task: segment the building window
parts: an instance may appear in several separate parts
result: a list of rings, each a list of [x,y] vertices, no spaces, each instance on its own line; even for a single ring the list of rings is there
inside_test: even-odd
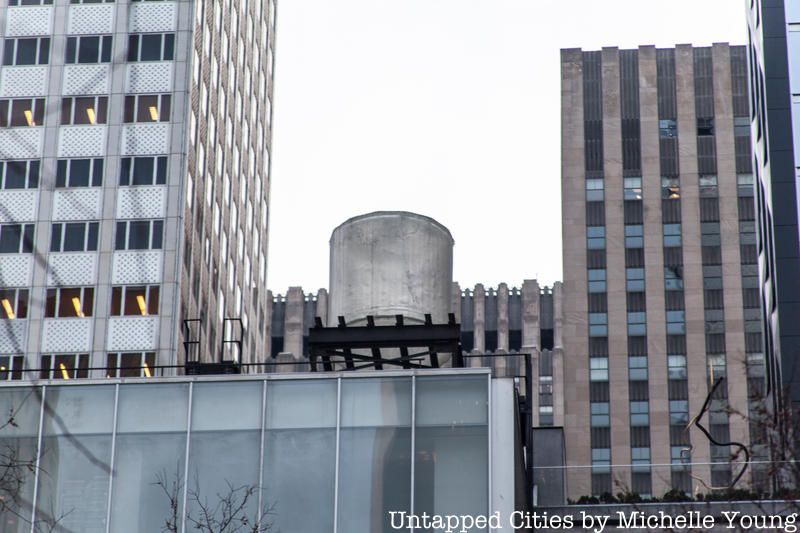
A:
[[[626,291],[631,292],[643,292],[645,287],[644,268],[626,268]]]
[[[648,378],[648,364],[646,356],[631,356],[628,358],[629,376],[629,381],[646,381]]]
[[[591,448],[592,464],[592,473],[610,473],[610,467],[611,463],[610,458],[611,453],[610,448]]]
[[[587,249],[605,249],[605,226],[587,226]]]
[[[685,355],[670,355],[667,357],[668,363],[668,380],[687,380],[687,364]]]
[[[703,283],[704,289],[713,290],[722,289],[722,273],[721,266],[717,265],[703,265]]]
[[[681,246],[681,224],[663,224],[663,247],[674,247]]]
[[[589,313],[589,337],[606,337],[608,334],[608,322],[607,313]]]
[[[697,117],[697,136],[714,136],[714,118],[703,118]]]
[[[672,471],[681,471],[688,470],[690,459],[690,450],[688,447],[680,446],[671,446],[670,450],[671,452]]]
[[[65,63],[69,64],[80,63],[78,64],[105,63],[110,62],[112,49],[112,36],[108,35],[102,36],[85,36],[71,37],[67,37],[67,45]]]
[[[162,248],[163,232],[163,221],[159,220],[136,220],[132,221],[118,221],[116,225],[116,229],[115,250],[154,250]]]
[[[724,354],[707,355],[707,362],[709,374],[709,384],[713,384],[716,379],[726,377],[726,360]]]
[[[107,356],[107,373],[106,377],[151,377],[155,375],[155,352],[133,352],[129,353],[109,353]]]
[[[118,286],[112,287],[111,316],[129,316],[131,315],[140,316],[158,315],[159,301],[159,286],[153,285],[151,286]]]
[[[747,117],[734,117],[734,135],[737,137],[750,137],[750,119]]]
[[[15,189],[36,188],[38,187],[41,164],[40,160],[10,160],[6,161],[0,161],[0,189]]]
[[[166,183],[167,169],[167,156],[146,156],[144,157],[124,157],[121,161],[120,186],[139,185],[161,185]]]
[[[591,427],[609,427],[610,423],[609,408],[609,402],[590,402],[591,417],[590,422]]]
[[[170,112],[171,98],[169,94],[162,95],[130,95],[125,97],[124,123],[169,122]]]
[[[82,97],[66,98],[62,99],[61,120],[61,125],[84,125],[105,124],[107,120],[108,97],[104,96],[91,96],[89,97]]]
[[[677,121],[673,119],[660,119],[659,122],[659,130],[660,138],[676,138],[678,134],[677,125]]]
[[[625,227],[625,248],[643,248],[643,226],[639,224],[627,224]]]
[[[34,238],[35,224],[6,224],[0,226],[0,254],[5,254],[32,253],[34,248]]]
[[[627,330],[629,336],[642,336],[646,334],[646,312],[627,312]]]
[[[70,0],[71,5],[72,4],[85,4],[104,3],[112,3],[115,1],[113,0]]]
[[[721,246],[720,223],[718,222],[705,222],[701,224],[701,244],[704,246]]]
[[[597,201],[604,201],[604,180],[600,179],[586,179],[586,202]]]
[[[631,450],[632,468],[633,472],[647,472],[650,468],[650,447],[632,447]]]
[[[101,157],[94,159],[61,159],[57,161],[56,188],[75,187],[97,187],[102,186],[104,161]]]
[[[47,5],[52,5],[54,0],[8,0],[8,6],[26,6]]]
[[[624,185],[624,200],[642,200],[642,177],[629,177],[624,179],[623,183]]]
[[[0,356],[0,381],[15,380],[23,380],[23,373],[25,357],[21,355],[15,356],[9,356]]]
[[[49,63],[49,57],[50,37],[40,37],[38,38],[13,38],[5,39],[4,45],[3,66],[46,65]]]
[[[716,196],[718,189],[717,176],[711,174],[699,175],[699,188],[701,196]]]
[[[6,288],[0,290],[0,318],[12,320],[15,319],[23,319],[27,318],[28,302],[28,289]]]
[[[678,177],[661,177],[662,199],[680,199],[680,181]]]
[[[62,379],[66,380],[71,379],[88,378],[89,358],[89,354],[60,354],[56,355],[43,355],[41,358],[41,368],[40,379]]]
[[[127,62],[153,61],[169,61],[173,60],[174,52],[175,34],[171,33],[162,34],[159,33],[155,34],[133,34],[129,35],[128,53]]]
[[[668,335],[682,335],[686,333],[685,326],[685,310],[666,311],[666,321],[667,319],[666,327]]]
[[[683,290],[682,270],[682,266],[668,266],[664,268],[665,290]]]
[[[590,357],[590,381],[608,381],[609,377],[608,368],[608,357]]]
[[[606,292],[607,288],[606,283],[606,269],[588,269],[588,293],[599,293]]]
[[[74,223],[54,223],[52,226],[50,252],[76,252],[97,251],[99,223],[95,222],[76,222]]]
[[[46,295],[46,302],[45,317],[50,318],[78,318],[91,317],[93,312],[93,305],[94,289],[91,287],[75,287],[73,288],[56,288],[48,289]]]
[[[670,424],[684,426],[688,423],[689,418],[688,415],[688,400],[669,400]]]
[[[35,99],[0,99],[0,127],[31,127],[43,125],[45,110],[45,98],[37,98]]]
[[[743,173],[741,174],[737,174],[737,184],[738,196],[752,197],[754,194],[754,188],[753,173]]]

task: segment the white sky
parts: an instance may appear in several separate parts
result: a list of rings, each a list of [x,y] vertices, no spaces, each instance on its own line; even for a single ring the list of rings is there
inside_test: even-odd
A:
[[[268,284],[273,293],[284,293],[289,286],[302,285],[307,293],[328,286],[328,241],[333,228],[349,217],[376,210],[408,210],[431,216],[448,227],[455,238],[454,277],[464,288],[479,282],[492,287],[505,280],[512,287],[532,277],[547,285],[561,278],[560,149],[560,48],[578,47],[589,50],[607,46],[630,48],[646,43],[668,48],[680,42],[706,46],[714,42],[746,43],[745,0],[282,0],[278,5]]]

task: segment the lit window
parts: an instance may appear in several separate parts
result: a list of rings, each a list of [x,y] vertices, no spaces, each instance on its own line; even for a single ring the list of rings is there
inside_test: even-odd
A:
[[[606,269],[588,269],[588,293],[599,293],[606,292]]]
[[[608,370],[608,357],[590,357],[590,381],[608,381],[609,377]]]
[[[678,133],[677,126],[677,121],[673,119],[663,119],[659,121],[659,133],[661,138],[673,138],[677,137]]]
[[[668,379],[673,380],[687,380],[687,363],[685,355],[668,355]]]
[[[28,289],[7,289],[0,289],[0,319],[6,319],[10,320],[17,319],[23,319],[27,318],[28,300]]]
[[[46,295],[45,317],[50,318],[80,318],[91,317],[93,313],[93,303],[94,289],[91,287],[77,287],[73,288],[58,288],[48,289]]]
[[[587,226],[587,248],[591,250],[592,249],[605,249],[605,226]]]
[[[625,227],[625,248],[643,248],[643,226],[639,224],[627,224]]]
[[[0,381],[15,380],[19,380],[23,379],[23,373],[25,357],[21,355],[15,356],[7,356],[0,356]]]
[[[680,181],[678,177],[661,177],[662,197],[664,199],[680,199]]]
[[[97,158],[93,159],[61,159],[57,161],[56,188],[77,187],[97,187],[102,186],[104,162],[103,158]]]
[[[61,120],[61,125],[86,125],[105,124],[107,120],[108,97],[102,96],[93,96],[91,97],[84,97],[66,98],[62,99]]]
[[[586,179],[586,202],[595,201],[604,201],[604,181],[601,179]]]
[[[8,160],[6,161],[0,161],[0,189],[14,189],[37,188],[39,183],[40,169],[41,167],[40,160]]]
[[[44,355],[41,357],[40,374],[40,379],[65,379],[88,378],[89,358],[88,354],[59,354],[57,355]]]
[[[3,66],[47,65],[49,62],[50,37],[41,37],[39,38],[10,38],[4,40]]]
[[[107,356],[107,377],[152,377],[156,375],[155,362],[155,352],[134,352],[130,353],[109,353]]]
[[[676,247],[681,246],[681,224],[663,224],[663,243],[664,247]]]
[[[27,127],[42,126],[44,121],[45,109],[45,98],[38,98],[36,99],[0,99],[0,127]]]
[[[152,286],[118,286],[112,287],[111,316],[141,316],[158,315],[159,307],[159,286],[154,285]]]
[[[34,248],[34,238],[35,224],[6,224],[0,226],[0,254],[32,253]]]
[[[168,122],[170,118],[170,114],[171,98],[169,94],[161,95],[130,95],[125,97],[124,123],[155,122]]]
[[[629,177],[624,179],[624,200],[642,200],[642,177]]]
[[[97,251],[98,239],[99,223],[95,222],[74,222],[72,223],[54,223],[52,226],[50,252],[74,252]]]

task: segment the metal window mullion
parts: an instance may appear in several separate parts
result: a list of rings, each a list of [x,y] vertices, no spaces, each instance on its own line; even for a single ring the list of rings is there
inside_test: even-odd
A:
[[[338,533],[338,495],[339,489],[340,439],[341,415],[341,376],[337,378],[337,404],[336,427],[335,466],[334,489],[334,520],[333,529],[334,533]]]
[[[193,387],[194,383],[190,381],[189,388],[189,392],[187,412],[187,420],[186,441],[185,450],[184,473],[184,482],[182,498],[181,518],[181,525],[180,529],[181,533],[185,533],[186,525],[188,486],[188,477],[189,459],[190,447],[191,427],[192,415]]]
[[[42,386],[42,391],[38,432],[38,438],[37,442],[35,466],[34,473],[34,482],[33,493],[31,503],[31,533],[35,533],[36,505],[38,494],[38,486],[40,467],[41,450],[42,446],[44,409],[46,396],[46,386]]]
[[[263,494],[264,490],[263,485],[264,456],[265,450],[266,415],[266,403],[268,380],[263,380],[262,395],[261,435],[259,461],[258,488],[258,505],[256,519],[256,523],[260,531],[263,505]]]
[[[416,434],[415,430],[416,424],[416,374],[412,375],[411,406],[411,474],[410,497],[410,515],[414,516],[415,500],[414,494],[415,492],[415,458]]]
[[[112,498],[114,466],[115,462],[117,425],[118,417],[119,393],[119,382],[115,386],[114,412],[113,419],[111,452],[109,474],[107,513],[106,518],[106,532],[110,533],[110,525]]]

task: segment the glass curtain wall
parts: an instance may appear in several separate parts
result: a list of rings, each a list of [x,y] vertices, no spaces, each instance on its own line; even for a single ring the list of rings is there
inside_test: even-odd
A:
[[[226,522],[271,524],[269,529],[286,533],[328,532],[367,533],[391,531],[389,511],[423,514],[487,514],[489,495],[489,377],[485,372],[421,375],[349,375],[345,377],[171,380],[156,383],[109,381],[103,383],[0,387],[0,459],[12,458],[17,466],[13,484],[0,479],[0,533],[31,532],[31,520],[37,522],[33,530],[94,532],[191,531],[203,526],[219,530]]]

